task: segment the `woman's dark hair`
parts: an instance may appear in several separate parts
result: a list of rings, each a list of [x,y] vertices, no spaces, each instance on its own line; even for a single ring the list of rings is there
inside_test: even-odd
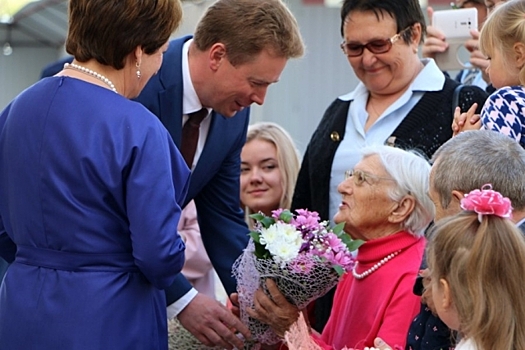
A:
[[[418,0],[344,0],[341,10],[341,26],[340,28],[342,37],[344,37],[344,24],[351,12],[360,11],[360,12],[371,11],[375,14],[379,21],[386,13],[396,20],[398,34],[402,30],[415,24],[420,23],[422,32],[421,33],[421,42],[426,34],[426,26],[424,16]],[[410,43],[412,35],[412,30],[407,30],[402,36],[406,44]]]
[[[140,45],[146,54],[152,54],[165,44],[182,19],[182,12],[180,0],[121,0],[117,1],[107,0],[69,0],[69,27],[65,50],[81,62],[85,62],[91,59],[96,59],[99,63],[110,66],[116,69],[123,69],[125,57]]]

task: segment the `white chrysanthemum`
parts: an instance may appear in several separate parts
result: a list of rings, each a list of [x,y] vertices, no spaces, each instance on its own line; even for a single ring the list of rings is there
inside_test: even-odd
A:
[[[295,227],[291,225],[287,224],[282,224],[281,231],[280,229],[279,234],[283,241],[295,244],[299,241],[300,241],[302,245],[302,235],[300,231],[297,231]]]
[[[301,233],[295,229],[292,225],[280,222],[276,223],[267,228],[262,228],[260,232],[260,240],[261,244],[271,244],[278,240],[279,241],[291,241],[297,239],[297,237],[301,238]]]
[[[294,246],[283,244],[280,245],[272,247],[273,248],[271,252],[274,256],[276,261],[278,261],[282,263],[286,263],[294,259],[298,254],[300,246]]]
[[[260,231],[259,239],[261,244],[268,246],[274,243],[278,236],[277,227],[276,229],[275,225],[276,224],[272,225],[268,228],[262,228]]]
[[[265,245],[265,247],[272,255],[277,262],[287,262],[295,258],[298,254],[299,250],[303,243],[302,235],[300,231],[297,231],[293,225],[277,222],[266,229],[262,229],[260,233],[260,243]]]

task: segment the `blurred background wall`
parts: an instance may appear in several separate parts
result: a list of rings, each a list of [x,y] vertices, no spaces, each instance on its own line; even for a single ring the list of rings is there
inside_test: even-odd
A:
[[[264,121],[273,121],[285,127],[294,138],[302,154],[313,132],[327,107],[335,98],[348,92],[354,88],[357,81],[346,59],[339,47],[341,41],[339,11],[340,0],[285,0],[297,19],[307,47],[305,57],[295,60],[290,60],[283,72],[280,82],[270,87],[264,105],[252,107],[251,122]],[[1,111],[18,93],[38,80],[43,67],[65,55],[63,44],[67,29],[67,0],[43,0],[31,2],[24,6],[12,16],[0,15],[0,104]],[[183,0],[184,16],[183,23],[174,36],[192,33],[198,20],[213,0]],[[449,1],[437,0],[430,3],[435,9],[449,7]],[[0,9],[3,2],[8,0],[0,0]],[[426,2],[422,4],[426,8]]]

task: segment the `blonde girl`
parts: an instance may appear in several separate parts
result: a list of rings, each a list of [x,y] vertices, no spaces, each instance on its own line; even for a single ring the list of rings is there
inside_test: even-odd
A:
[[[479,44],[481,52],[488,58],[489,64],[486,69],[493,87],[497,89],[486,101],[481,111],[480,122],[474,114],[478,105],[473,105],[465,114],[456,109],[455,114],[455,121],[452,127],[454,133],[471,129],[483,129],[492,130],[507,135],[525,147],[525,0],[513,0],[497,6],[487,19],[481,30]],[[471,122],[464,123],[465,119]]]
[[[452,329],[459,331],[461,340],[455,350],[525,350],[525,304],[523,300],[523,271],[525,264],[525,242],[522,234],[508,218],[511,210],[510,201],[486,185],[482,190],[471,191],[461,202],[464,211],[454,216],[438,221],[430,239],[427,253],[432,282],[432,297],[439,317]]]

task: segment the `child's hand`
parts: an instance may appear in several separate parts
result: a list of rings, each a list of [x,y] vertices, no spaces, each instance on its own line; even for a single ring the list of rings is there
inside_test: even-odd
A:
[[[374,339],[374,345],[375,349],[380,350],[391,350],[393,349],[380,338],[378,337]]]
[[[481,124],[480,115],[475,113],[478,105],[475,102],[469,109],[466,113],[461,113],[460,107],[456,107],[454,114],[454,119],[452,125],[453,136],[455,136],[459,133],[464,131],[473,130],[478,130],[481,128]]]

